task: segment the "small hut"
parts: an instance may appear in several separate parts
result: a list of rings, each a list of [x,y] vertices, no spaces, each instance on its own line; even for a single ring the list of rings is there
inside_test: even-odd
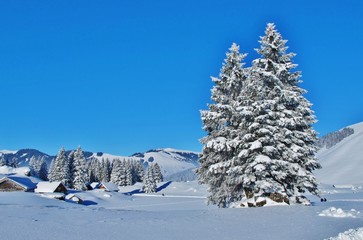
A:
[[[7,176],[0,179],[0,192],[4,192],[23,191],[27,192],[31,191],[34,191],[36,184],[29,179],[30,178],[15,176]]]
[[[61,200],[63,200],[65,199],[65,195],[67,192],[67,188],[64,186],[62,182],[40,182],[37,184],[37,188],[35,190],[36,193],[39,193],[46,197],[53,198]]]
[[[100,182],[92,182],[91,184],[90,182],[88,189],[90,190],[99,189],[101,184]]]
[[[66,195],[65,199],[69,201],[71,201],[79,204],[83,204],[84,200],[79,196],[75,194],[71,193],[73,194],[70,194]]]
[[[111,182],[102,182],[99,187],[99,189],[106,190],[104,191],[111,192],[115,192],[119,191],[119,189],[117,185]]]

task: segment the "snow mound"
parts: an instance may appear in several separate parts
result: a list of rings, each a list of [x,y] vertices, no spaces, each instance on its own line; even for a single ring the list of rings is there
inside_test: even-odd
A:
[[[340,234],[336,237],[332,237],[326,240],[363,240],[363,228],[359,228],[357,229],[348,229],[350,230],[343,232],[345,233],[338,233]]]
[[[354,209],[349,210],[351,211],[345,211],[340,208],[330,207],[329,209],[323,210],[320,214],[319,212],[319,216],[333,217],[340,218],[348,218],[346,217],[356,218],[357,216],[360,212],[359,212]]]

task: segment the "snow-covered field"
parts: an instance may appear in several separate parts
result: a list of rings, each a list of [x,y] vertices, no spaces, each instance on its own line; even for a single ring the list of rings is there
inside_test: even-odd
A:
[[[23,239],[33,240],[82,239],[94,240],[105,239],[206,239],[210,240],[217,239],[324,239],[335,236],[348,230],[363,227],[363,192],[360,188],[350,189],[335,189],[325,186],[324,193],[328,201],[322,203],[315,197],[310,197],[314,202],[313,206],[304,206],[300,205],[242,209],[220,209],[205,204],[206,188],[194,182],[167,184],[166,188],[155,194],[137,194],[130,196],[120,193],[109,193],[99,190],[95,190],[78,194],[87,201],[88,206],[43,197],[34,193],[17,192],[7,193],[0,193],[0,239],[8,240]],[[133,191],[132,187],[128,187],[124,192]]]
[[[363,122],[349,127],[354,129],[355,133],[329,149],[322,149],[317,156],[324,169],[315,172],[317,177],[321,184],[322,197],[327,198],[327,202],[322,202],[314,196],[307,196],[313,202],[312,206],[295,205],[289,206],[274,206],[259,208],[219,209],[214,206],[205,205],[207,193],[206,186],[199,185],[195,182],[169,183],[159,186],[161,190],[155,194],[138,194],[130,195],[125,193],[136,192],[142,186],[138,185],[123,187],[119,193],[109,193],[97,190],[75,193],[85,200],[87,205],[82,205],[43,197],[39,194],[20,192],[4,193],[0,192],[0,240],[32,240],[83,239],[92,240],[107,239],[111,240],[126,239],[171,239],[175,240],[182,239],[210,240],[217,239],[267,239],[271,240],[296,239],[306,239],[310,240],[319,239],[363,239],[363,167],[361,155],[363,139]],[[168,166],[168,173],[172,173],[181,167],[174,164]],[[12,170],[7,167],[0,167],[0,174],[7,174]],[[18,168],[16,174],[24,174],[24,168]],[[167,162],[167,158],[157,157],[153,155],[157,159]],[[144,157],[149,157],[155,152],[149,152]]]

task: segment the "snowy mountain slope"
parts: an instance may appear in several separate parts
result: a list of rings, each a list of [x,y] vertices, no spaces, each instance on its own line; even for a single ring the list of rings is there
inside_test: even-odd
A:
[[[41,158],[44,157],[49,167],[51,161],[54,157],[42,152],[35,149],[21,149],[17,151],[1,150],[0,152],[0,156],[4,156],[4,157],[9,163],[14,157],[17,161],[19,166],[22,167],[28,166],[30,161],[31,157]]]
[[[363,122],[348,127],[354,129],[354,133],[344,139],[335,145],[328,149],[324,148],[319,151],[317,155],[319,161],[322,166],[322,169],[315,171],[315,174],[321,183],[332,184],[359,184],[363,183]]]
[[[129,157],[123,156],[117,156],[105,153],[101,154],[94,154],[92,157],[99,159],[103,159],[102,158],[111,160],[116,159],[121,159],[141,161],[146,166],[152,163],[159,163],[163,175],[167,180],[169,176],[179,173],[184,172],[187,170],[194,169],[199,166],[198,157],[198,153],[189,151],[179,150],[168,148],[162,149],[151,150],[144,153],[137,153]],[[189,172],[185,174],[190,174]]]
[[[190,170],[194,169],[199,166],[198,157],[198,153],[190,151],[182,150],[178,150],[170,148],[151,150],[144,153],[136,153],[131,156],[119,156],[106,153],[99,152],[95,153],[84,151],[84,155],[88,161],[93,158],[102,159],[108,159],[111,161],[115,159],[121,159],[141,161],[145,167],[149,164],[155,162],[159,164],[163,175],[167,180],[169,175],[179,174],[179,179],[195,180],[189,169]],[[20,167],[25,167],[29,165],[29,161],[32,156],[39,158],[44,157],[49,168],[51,161],[56,157],[41,152],[37,150],[33,149],[22,149],[17,151],[12,151],[4,150],[0,151],[0,156],[3,155],[7,161],[10,161],[14,158],[16,158]],[[183,172],[188,175],[184,177]],[[71,151],[67,151],[68,155]]]

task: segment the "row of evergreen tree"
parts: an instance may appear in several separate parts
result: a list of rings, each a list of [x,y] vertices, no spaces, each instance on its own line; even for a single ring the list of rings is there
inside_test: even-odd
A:
[[[9,166],[15,168],[19,167],[18,166],[18,161],[16,157],[11,158],[13,159],[7,160],[4,155],[1,155],[0,158],[0,167],[3,166]]]
[[[212,90],[212,97],[213,103],[208,105],[209,109],[201,112],[204,129],[208,134],[201,141],[204,146],[200,159],[201,166],[197,171],[200,183],[209,184],[209,201],[221,207],[228,207],[232,203],[245,199],[256,199],[278,193],[291,200],[299,202],[305,190],[318,195],[317,182],[311,171],[320,167],[315,158],[317,134],[312,127],[316,117],[311,109],[312,104],[302,95],[307,92],[298,86],[301,81],[299,71],[292,71],[298,66],[291,61],[295,53],[287,53],[286,41],[276,29],[274,24],[268,24],[265,34],[260,41],[261,47],[256,50],[261,57],[254,60],[251,67],[245,67],[243,62],[246,55],[239,52],[239,46],[235,44],[230,48],[218,78],[211,78],[215,84]]]
[[[61,149],[51,164],[48,173],[46,163],[44,158],[39,159],[32,157],[29,164],[30,174],[44,180],[55,181],[60,181],[69,188],[79,190],[87,190],[88,183],[97,182],[112,182],[119,186],[126,186],[135,184],[137,182],[144,182],[145,192],[155,192],[156,188],[156,183],[163,181],[163,178],[160,167],[157,163],[149,164],[145,173],[143,164],[139,161],[135,161],[130,159],[126,160],[114,159],[111,161],[108,159],[104,159],[100,160],[95,158],[87,161],[80,146],[76,151],[73,151],[67,154],[64,148]]]

